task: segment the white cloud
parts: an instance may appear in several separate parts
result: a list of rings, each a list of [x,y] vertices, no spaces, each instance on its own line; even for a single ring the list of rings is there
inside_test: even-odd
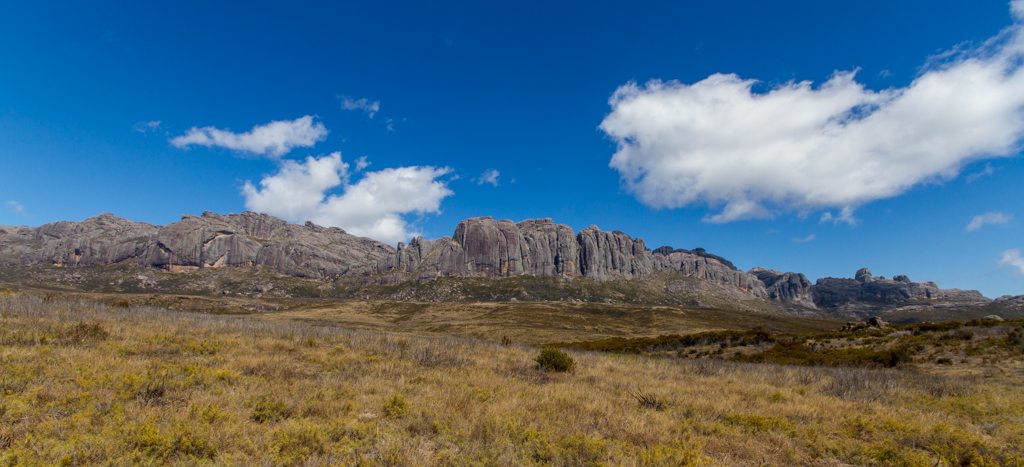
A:
[[[170,143],[179,148],[185,148],[191,145],[197,145],[211,147],[219,147],[261,155],[266,155],[276,158],[282,156],[295,147],[311,147],[317,143],[326,139],[328,131],[322,123],[313,121],[313,116],[308,115],[294,120],[274,121],[267,124],[254,126],[249,132],[238,134],[212,127],[192,127],[183,135],[170,139]]]
[[[815,239],[817,235],[813,234],[812,234],[808,236],[803,238],[794,238],[792,239],[794,242],[801,243],[809,242]]]
[[[599,126],[619,146],[609,165],[620,173],[625,188],[645,204],[658,208],[673,208],[702,203],[722,210],[704,219],[712,223],[751,218],[768,218],[780,212],[805,213],[819,209],[855,207],[871,201],[900,195],[917,184],[953,179],[964,165],[974,160],[1017,154],[1024,127],[1024,70],[1024,26],[1017,23],[970,51],[958,50],[933,59],[909,86],[872,92],[854,79],[855,71],[838,72],[817,87],[806,81],[785,83],[765,93],[751,92],[757,80],[745,80],[733,74],[715,74],[697,83],[651,81],[642,86],[632,82],[619,87],[610,99],[611,111]],[[1017,0],[1011,5],[1018,21],[1023,19],[1024,0]]]
[[[479,176],[476,180],[478,185],[481,185],[485,183],[489,183],[496,187],[498,186],[499,182],[498,180],[500,175],[499,171],[495,169],[488,169]]]
[[[996,171],[990,163],[986,163],[985,167],[981,171],[967,175],[965,178],[967,183],[973,183],[979,179],[992,174]]]
[[[1021,249],[1010,249],[1002,252],[1002,257],[998,264],[1003,265],[1016,267],[1022,275],[1024,273],[1024,257],[1021,256]]]
[[[859,221],[853,217],[853,209],[847,206],[843,208],[838,216],[833,216],[830,210],[825,212],[820,219],[819,223],[833,222],[833,224],[837,224],[841,222],[846,223],[851,226],[855,226]]]
[[[367,156],[362,156],[356,160],[356,172],[360,172],[371,164],[371,163],[367,161]]]
[[[24,206],[17,202],[13,201],[8,201],[5,203],[8,208],[8,211],[16,214],[25,215],[25,210]]]
[[[375,113],[379,111],[379,101],[371,101],[366,98],[362,98],[357,100],[352,99],[350,96],[341,95],[337,97],[341,100],[341,108],[345,110],[361,110],[367,113],[370,119],[374,118]]]
[[[1006,224],[1012,219],[1013,215],[1008,215],[998,212],[988,212],[974,217],[966,227],[966,231],[975,231],[980,229],[984,224]]]
[[[242,190],[246,208],[280,217],[293,222],[312,221],[320,225],[341,227],[353,235],[370,237],[392,245],[418,234],[410,229],[402,215],[410,213],[439,213],[442,199],[454,194],[445,183],[436,179],[449,173],[452,169],[423,166],[391,168],[364,173],[361,179],[352,185],[349,181],[349,164],[342,161],[340,152],[320,157],[307,157],[305,162],[283,160],[277,174],[264,176],[258,187],[247,181]],[[327,194],[331,191],[341,188],[341,194]]]
[[[139,132],[144,134],[150,131],[155,131],[160,128],[161,124],[160,120],[155,121],[143,122],[138,122],[133,125],[133,131]]]

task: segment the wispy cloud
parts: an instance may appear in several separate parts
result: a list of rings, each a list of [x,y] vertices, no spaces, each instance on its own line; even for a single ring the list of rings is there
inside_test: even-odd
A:
[[[793,238],[792,241],[799,243],[804,243],[809,242],[815,239],[816,235],[815,234],[811,234],[806,237],[802,238]]]
[[[609,100],[611,111],[598,127],[618,144],[609,166],[619,172],[624,187],[647,206],[671,208],[700,204],[719,211],[705,216],[705,221],[718,223],[755,218],[769,218],[781,212],[805,212],[858,206],[876,200],[898,196],[919,184],[953,179],[969,161],[1017,155],[1024,124],[1024,0],[1011,3],[1015,24],[977,47],[959,48],[932,60],[908,86],[875,91],[856,81],[857,70],[837,72],[824,83],[800,82],[780,83],[764,93],[753,90],[759,81],[730,74],[715,74],[693,84],[655,80],[642,85],[632,81],[617,88]]]
[[[454,45],[455,33],[449,31],[448,33],[440,35],[439,36],[442,40],[446,48],[450,48]]]
[[[1004,214],[999,212],[990,212],[975,216],[973,218],[966,227],[966,231],[976,231],[986,224],[1005,224],[1009,222],[1013,216]]]
[[[360,156],[356,161],[356,172],[360,172],[361,171],[370,165],[371,165],[371,163],[367,161],[367,156]]]
[[[992,174],[996,171],[990,163],[986,163],[984,169],[978,172],[970,174],[965,177],[967,183],[973,183],[979,179],[987,176]]]
[[[5,204],[9,212],[21,215],[23,216],[26,215],[24,206],[16,201],[7,201]]]
[[[317,142],[326,140],[328,131],[322,123],[313,121],[314,117],[308,115],[294,120],[274,121],[267,124],[254,126],[249,132],[239,134],[209,126],[200,128],[192,127],[183,135],[169,140],[172,145],[183,149],[193,145],[211,147],[218,147],[260,155],[265,155],[275,158],[281,157],[295,147],[313,147]]]
[[[362,110],[368,114],[369,118],[373,118],[380,108],[380,101],[372,101],[366,98],[361,98],[357,100],[345,95],[337,96],[341,103],[341,108],[345,110]]]
[[[825,212],[820,219],[819,223],[833,222],[833,224],[837,224],[841,222],[846,223],[851,226],[857,225],[860,221],[853,217],[853,209],[849,207],[844,207],[838,216],[834,216],[830,211]]]
[[[495,169],[488,169],[475,179],[478,185],[481,185],[485,183],[489,183],[496,187],[499,185],[499,180],[500,172]]]
[[[155,120],[157,121],[138,122],[133,125],[133,131],[138,132],[145,134],[150,131],[154,132],[160,128],[161,124],[161,120]]]
[[[1002,252],[1001,258],[998,263],[1002,266],[1009,266],[1017,268],[1020,274],[1024,274],[1024,257],[1022,257],[1020,249],[1010,249]]]

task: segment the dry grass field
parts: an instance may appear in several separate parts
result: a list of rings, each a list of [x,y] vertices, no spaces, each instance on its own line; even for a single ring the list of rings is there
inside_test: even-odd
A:
[[[299,321],[266,321],[251,317],[190,313],[137,305],[125,306],[20,293],[0,295],[0,465],[489,465],[622,466],[735,465],[890,465],[895,466],[1024,465],[1024,402],[1020,357],[942,371],[739,363],[710,358],[654,358],[567,350],[576,363],[574,373],[543,372],[536,367],[537,348],[452,337],[434,337],[351,329]]]
[[[637,337],[719,330],[743,330],[758,326],[771,330],[805,333],[837,329],[843,322],[830,319],[747,310],[703,308],[673,305],[652,305],[617,303],[527,301],[443,302],[302,298],[255,298],[240,296],[209,296],[166,293],[105,293],[21,288],[22,292],[46,296],[73,298],[124,306],[153,307],[220,315],[245,315],[256,319],[280,322],[292,322],[426,336],[456,336],[496,341],[506,338],[517,344],[538,345],[554,342],[588,341],[614,337]]]

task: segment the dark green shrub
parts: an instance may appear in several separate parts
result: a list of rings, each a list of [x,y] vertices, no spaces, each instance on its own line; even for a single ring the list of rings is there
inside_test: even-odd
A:
[[[270,421],[275,421],[289,418],[292,414],[292,409],[285,401],[270,397],[261,397],[254,402],[254,408],[252,416],[252,420],[258,423],[264,423]]]
[[[560,372],[569,372],[573,370],[575,366],[574,360],[565,353],[555,349],[548,348],[541,350],[536,360],[542,370]]]
[[[731,360],[748,362],[816,366],[820,365],[833,366],[847,365],[856,366],[867,366],[895,367],[912,361],[912,353],[907,347],[899,347],[891,349],[877,351],[865,348],[831,349],[817,352],[806,346],[803,342],[789,341],[780,341],[772,348],[761,352],[745,355],[741,354],[734,356]]]

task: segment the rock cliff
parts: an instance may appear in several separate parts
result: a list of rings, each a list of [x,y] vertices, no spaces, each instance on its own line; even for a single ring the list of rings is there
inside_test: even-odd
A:
[[[791,272],[784,273],[774,270],[758,267],[748,271],[764,283],[769,299],[795,301],[810,307],[815,306],[811,283],[804,274]]]
[[[277,268],[282,273],[301,277],[318,278],[357,274],[369,275],[375,272],[377,263],[394,249],[370,239],[352,236],[337,228],[324,228],[308,223],[304,226],[288,223],[268,215],[249,212],[240,214],[222,215],[207,212],[200,216],[184,215],[181,221],[162,226],[130,221],[107,213],[79,222],[57,222],[34,228],[21,227],[0,230],[0,254],[24,264],[45,263],[68,267],[114,264],[129,261],[145,266],[157,267],[175,272],[204,267],[236,267],[257,265]]]
[[[856,272],[854,279],[832,278],[819,278],[811,289],[815,303],[820,306],[834,307],[854,302],[881,303],[891,303],[909,300],[930,299],[939,299],[951,301],[969,301],[986,302],[990,300],[975,290],[941,289],[933,282],[916,283],[911,281],[906,275],[898,275],[890,279],[882,277],[874,277],[869,269],[863,268]]]
[[[768,298],[764,285],[756,276],[736,269],[731,262],[698,248],[692,251],[663,247],[652,253],[641,239],[635,239],[620,231],[606,232],[593,225],[575,234],[571,226],[556,224],[550,219],[537,219],[518,222],[482,217],[460,221],[453,236],[432,240],[418,238],[394,248],[371,239],[353,236],[338,228],[291,224],[268,215],[249,212],[225,215],[206,212],[201,216],[184,215],[180,221],[163,226],[130,221],[107,213],[79,222],[58,222],[36,227],[7,227],[0,229],[0,255],[21,264],[46,263],[67,267],[109,265],[128,261],[175,272],[211,267],[272,267],[284,274],[315,279],[364,276],[386,285],[411,280],[428,281],[441,276],[510,277],[524,274],[605,281],[616,279],[644,279],[656,272],[674,272],[723,285],[757,298]]]
[[[426,280],[441,276],[509,277],[524,274],[540,276],[556,276],[572,279],[578,277],[600,281],[616,279],[644,279],[656,272],[673,272],[733,287],[757,298],[768,298],[764,286],[754,275],[738,270],[728,261],[699,249],[692,251],[663,247],[653,252],[646,247],[642,239],[635,239],[620,231],[606,232],[593,225],[575,234],[571,227],[554,223],[551,219],[526,220],[517,223],[507,220],[495,220],[490,217],[477,217],[460,222],[453,236],[435,240],[413,239],[408,246],[400,244],[377,271],[387,276],[385,283],[396,283],[411,279]]]
[[[0,226],[0,263],[33,264],[43,263],[63,267],[108,265],[126,262],[178,272],[202,268],[235,267],[266,267],[288,275],[315,279],[360,278],[386,286],[408,281],[428,282],[440,277],[512,277],[522,275],[560,277],[569,280],[581,278],[597,281],[645,279],[664,272],[708,281],[734,298],[758,298],[788,302],[809,308],[820,307],[833,308],[852,304],[882,304],[924,299],[969,302],[989,301],[976,291],[942,290],[933,282],[916,283],[901,275],[890,279],[873,277],[869,269],[857,270],[854,279],[822,278],[812,284],[804,274],[762,268],[740,271],[729,261],[699,248],[688,250],[664,246],[650,251],[642,240],[618,231],[606,232],[593,225],[576,233],[570,226],[555,223],[549,218],[515,222],[483,216],[460,221],[453,235],[431,240],[418,237],[395,248],[374,240],[348,234],[340,228],[326,228],[312,224],[291,224],[271,216],[250,212],[226,215],[205,212],[200,216],[184,215],[180,221],[162,226],[130,221],[107,213],[79,222],[57,222],[33,228]]]
[[[986,302],[991,301],[975,290],[941,289],[933,282],[916,283],[911,281],[906,275],[896,275],[891,280],[883,277],[873,277],[870,269],[864,268],[857,271],[854,279],[829,277],[819,279],[812,285],[805,275],[792,272],[783,273],[775,270],[757,267],[748,271],[764,283],[768,297],[777,300],[796,302],[809,307],[833,308],[853,304],[883,305],[916,300],[934,299],[958,302]]]

